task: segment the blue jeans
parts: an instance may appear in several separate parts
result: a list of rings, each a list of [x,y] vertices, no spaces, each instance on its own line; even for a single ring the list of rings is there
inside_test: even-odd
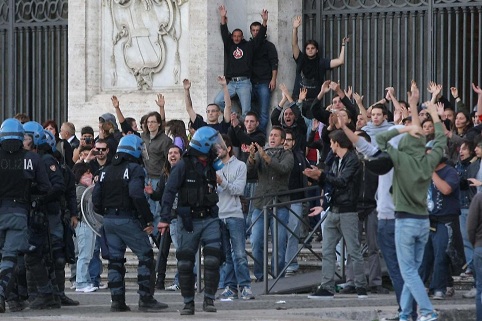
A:
[[[401,294],[400,303],[401,308],[400,317],[404,317],[408,319],[412,312],[413,308],[413,298],[418,303],[421,315],[427,315],[433,311],[433,307],[430,301],[418,271],[421,266],[425,248],[429,235],[429,230],[430,224],[428,219],[412,219],[408,218],[400,219],[396,219],[395,226],[395,236],[397,257],[404,283],[403,289]]]
[[[468,238],[467,229],[466,222],[467,224],[468,209],[461,209],[461,215],[459,216],[460,228],[462,235],[464,247],[464,251],[468,268],[468,269],[472,269],[473,267],[472,260],[474,249]]]
[[[101,276],[103,268],[102,266],[102,262],[100,258],[100,252],[101,244],[100,237],[96,235],[95,242],[94,251],[92,257],[92,259],[90,260],[88,269],[92,285],[98,287],[101,281]]]
[[[475,271],[476,279],[476,287],[477,291],[476,298],[476,310],[477,320],[482,320],[482,304],[481,300],[482,286],[482,277],[478,277],[478,276],[482,276],[482,247],[476,247],[474,248],[473,257],[473,263]]]
[[[285,259],[286,264],[297,254],[300,234],[301,221],[302,217],[303,203],[295,203],[290,205],[290,207],[288,227],[295,235],[287,231],[288,238]],[[296,271],[299,269],[299,265],[296,258],[295,258],[286,271]]]
[[[252,88],[251,81],[248,79],[240,81],[229,81],[227,86],[231,99],[236,93],[238,97],[241,104],[243,118],[247,112],[251,110],[251,98]],[[217,104],[224,112],[225,105],[224,96],[224,92],[221,90],[215,98],[214,103]]]
[[[264,228],[263,209],[255,208],[253,212],[252,220],[256,222],[253,227],[250,239],[252,246],[252,252],[254,259],[254,274],[257,280],[263,279],[263,260],[264,238]],[[287,230],[278,222],[276,222],[278,229],[278,255],[277,259],[278,265],[278,271],[280,271],[284,268],[287,242]],[[289,219],[288,208],[277,208],[277,218],[287,226]],[[274,237],[273,229],[275,222],[272,215],[272,211],[269,211],[268,223],[271,230],[272,244],[274,244]],[[274,260],[272,256],[271,265],[273,271],[274,265]]]
[[[76,267],[76,284],[77,288],[82,288],[86,287],[91,284],[91,280],[89,272],[89,262],[91,261],[95,246],[95,242],[96,236],[86,223],[81,221],[77,225],[75,230],[76,234],[76,238],[78,246],[78,257]]]
[[[159,201],[155,201],[150,198],[148,194],[146,194],[146,197],[148,201],[150,207],[151,213],[152,213],[154,218],[153,222],[153,226],[156,227],[160,221],[160,212],[161,208],[160,203]],[[155,190],[160,180],[159,178],[151,178],[146,176],[145,183],[147,186],[150,183],[154,190]],[[152,235],[157,238],[158,232],[157,227],[153,229]]]
[[[428,240],[425,249],[422,264],[419,271],[423,282],[426,284],[431,276],[430,287],[429,285],[430,290],[446,292],[447,282],[447,277],[449,274],[449,259],[446,252],[449,240],[448,229],[446,225],[439,222],[436,226],[436,231],[430,231]]]
[[[255,108],[251,109],[259,115],[259,129],[264,133],[266,132],[266,128],[268,124],[269,120],[271,93],[269,86],[269,82],[265,83],[261,83],[253,84],[253,95],[256,100]]]
[[[379,219],[378,222],[378,243],[387,267],[388,272],[391,279],[398,303],[400,303],[400,299],[403,288],[404,282],[400,270],[398,263],[396,247],[395,242],[395,219]]]
[[[224,250],[226,258],[225,263],[222,268],[224,273],[224,287],[228,286],[233,290],[237,290],[239,284],[240,287],[249,286],[251,282],[250,277],[246,252],[245,246],[246,242],[245,229],[245,222],[244,218],[227,218],[225,219],[221,219],[221,232]]]

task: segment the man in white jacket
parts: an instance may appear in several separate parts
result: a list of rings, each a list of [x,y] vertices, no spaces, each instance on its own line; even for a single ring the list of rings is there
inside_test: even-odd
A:
[[[224,278],[225,289],[220,296],[221,299],[238,299],[238,285],[241,292],[241,298],[248,300],[254,298],[251,288],[251,282],[245,248],[246,238],[245,218],[243,213],[239,196],[243,194],[246,183],[247,171],[246,164],[240,161],[234,156],[232,150],[233,146],[231,141],[227,135],[223,135],[223,139],[226,143],[227,149],[221,153],[220,158],[224,164],[223,168],[217,171],[217,182],[218,186],[217,190],[219,198],[218,204],[224,250],[226,258],[225,264],[222,266]]]

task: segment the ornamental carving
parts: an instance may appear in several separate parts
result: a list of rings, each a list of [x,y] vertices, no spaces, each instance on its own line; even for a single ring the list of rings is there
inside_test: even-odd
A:
[[[179,40],[182,34],[181,30],[180,7],[189,0],[108,0],[109,9],[113,27],[112,38],[112,51],[110,60],[112,69],[111,82],[112,86],[117,86],[118,78],[118,68],[117,64],[120,60],[136,82],[138,90],[152,89],[153,81],[153,75],[160,73],[166,66],[166,57],[169,51],[173,52],[174,58],[173,64],[168,64],[176,85],[180,82],[180,70],[181,66],[179,50]],[[175,46],[165,46],[168,38]],[[115,56],[120,53],[121,57]]]

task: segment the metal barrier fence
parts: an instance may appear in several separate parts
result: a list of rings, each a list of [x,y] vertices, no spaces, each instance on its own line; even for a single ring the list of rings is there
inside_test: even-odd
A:
[[[277,218],[277,209],[281,207],[285,207],[303,224],[306,224],[301,216],[299,216],[290,209],[289,205],[297,203],[301,203],[315,200],[319,200],[322,196],[315,196],[287,202],[277,202],[279,196],[316,189],[316,186],[296,189],[274,194],[268,194],[257,197],[247,198],[250,200],[262,198],[273,198],[273,203],[263,207],[263,218],[264,222],[263,239],[263,286],[264,290],[263,294],[269,294],[278,281],[282,278],[288,267],[298,255],[304,247],[306,248],[322,262],[322,257],[313,251],[313,249],[307,246],[308,242],[320,227],[326,218],[326,215],[322,216],[317,223],[303,240],[301,245],[299,241],[301,237],[297,235],[284,223]],[[268,229],[270,216],[291,234],[295,236],[298,240],[298,251],[290,260],[281,271],[279,271],[278,260],[278,224],[273,224],[272,236],[273,240],[272,244],[273,270],[272,274],[269,269],[269,245],[268,238],[269,234]],[[341,256],[341,274],[335,273],[339,278],[345,278],[345,259],[344,242],[342,237],[342,249],[341,253],[336,253]],[[274,278],[273,284],[269,288],[268,281],[269,276]],[[248,232],[256,224],[257,220],[254,220],[248,228]],[[251,255],[250,255],[253,260],[257,260]],[[325,212],[330,208],[324,208]],[[270,213],[272,211],[272,217]]]

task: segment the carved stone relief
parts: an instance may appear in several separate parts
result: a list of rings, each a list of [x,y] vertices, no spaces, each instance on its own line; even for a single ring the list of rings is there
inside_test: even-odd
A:
[[[104,48],[106,57],[109,61],[104,60],[104,70],[109,70],[110,86],[114,88],[119,87],[126,87],[134,78],[138,90],[152,90],[155,76],[167,72],[171,74],[165,76],[171,83],[163,85],[175,85],[180,83],[181,71],[180,40],[182,35],[181,8],[188,0],[106,0],[110,17],[104,17],[106,25],[110,19],[110,28],[104,28],[104,32],[111,28],[110,41],[105,41],[103,45],[111,47],[108,54],[108,48]],[[110,35],[107,33],[103,36],[108,40]],[[127,81],[118,81],[123,78]]]

